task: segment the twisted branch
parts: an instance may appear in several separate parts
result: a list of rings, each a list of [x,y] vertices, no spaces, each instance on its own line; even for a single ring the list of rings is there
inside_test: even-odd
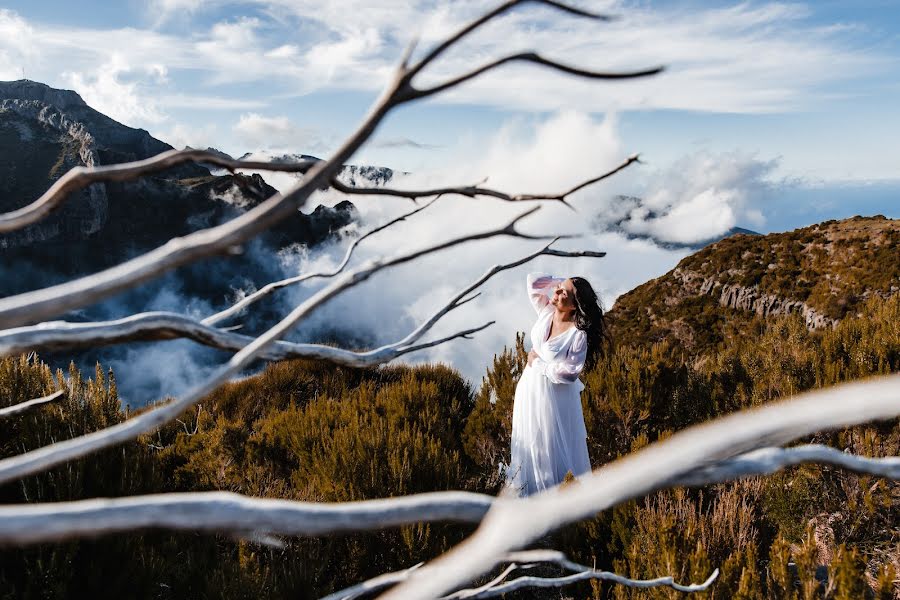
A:
[[[428,190],[400,190],[382,187],[369,187],[365,188],[349,186],[337,180],[332,180],[332,187],[342,193],[356,195],[381,195],[408,198],[414,200],[426,196],[455,194],[473,198],[480,196],[491,197],[509,202],[530,201],[558,201],[571,208],[573,207],[567,202],[567,197],[586,187],[603,180],[621,171],[634,163],[640,163],[639,157],[636,153],[614,168],[598,176],[585,181],[561,193],[551,194],[518,194],[512,195],[478,185],[437,188]]]
[[[0,543],[20,545],[87,537],[146,528],[244,534],[316,535],[393,527],[415,522],[435,522],[440,521],[477,522],[484,516],[494,499],[488,495],[457,491],[426,493],[403,497],[340,503],[321,503],[249,497],[229,492],[217,491],[144,495],[119,498],[99,498],[77,501],[0,506]]]
[[[112,499],[102,499],[0,506],[0,544],[41,543],[150,527],[250,535],[314,535],[377,529],[423,522],[451,521],[479,523],[494,505],[505,501],[488,495],[459,491],[429,493],[346,503],[314,503],[249,497],[226,492],[199,492],[158,494]],[[717,468],[701,467],[678,478],[660,483],[657,489],[724,482],[738,477],[769,474],[787,466],[804,462],[832,464],[850,471],[899,480],[898,457],[875,459],[844,454],[824,446],[808,445],[789,449],[765,448],[723,461]],[[759,460],[761,456],[773,457],[780,455],[788,457]],[[518,504],[528,506],[529,500],[514,500]],[[605,467],[596,473],[602,476]]]
[[[192,149],[171,150],[143,160],[104,166],[88,167],[80,166],[72,168],[35,201],[17,210],[0,214],[0,234],[8,233],[37,222],[41,220],[63,205],[70,194],[96,183],[112,181],[128,181],[186,163],[204,163],[216,165],[233,172],[238,169],[247,169],[305,173],[319,161],[302,161],[295,163],[280,163],[234,160],[210,152]]]
[[[420,72],[452,46],[474,31],[488,22],[502,15],[517,6],[530,1],[548,6],[579,17],[602,21],[611,21],[612,17],[595,13],[553,0],[509,0],[464,27],[437,46],[413,66],[406,69],[407,78],[410,79]],[[404,67],[415,45],[411,45],[402,63]]]
[[[244,347],[206,379],[189,390],[181,397],[114,426],[51,445],[0,461],[0,484],[51,467],[55,465],[128,440],[156,429],[178,416],[231,377],[235,376],[260,356],[267,348],[320,306],[342,292],[366,280],[378,271],[411,261],[425,255],[468,242],[505,235],[526,239],[544,239],[548,236],[535,236],[519,232],[515,227],[517,223],[540,208],[536,207],[518,215],[504,226],[484,232],[459,237],[385,260],[374,260],[346,273],[302,303],[280,322]]]
[[[553,550],[533,550],[509,553],[499,562],[511,562],[497,577],[477,588],[467,588],[439,598],[443,600],[479,599],[495,597],[520,589],[534,587],[544,588],[553,587],[562,587],[569,583],[591,579],[604,580],[635,588],[669,587],[678,591],[689,592],[706,591],[717,577],[719,572],[717,568],[706,581],[700,584],[681,585],[675,582],[673,577],[669,576],[646,580],[637,580],[578,564],[568,559],[564,553]],[[406,580],[417,569],[426,563],[420,563],[404,570],[385,574],[325,596],[320,600],[351,600],[367,593],[376,591]],[[550,578],[525,576],[504,583],[505,578],[515,570],[525,570],[537,567],[539,563],[555,564],[575,573],[567,576]]]
[[[411,86],[405,95],[405,100],[422,99],[457,86],[508,63],[515,62],[526,62],[536,64],[569,74],[591,79],[613,80],[639,78],[658,74],[664,70],[662,66],[626,72],[603,72],[587,70],[567,65],[545,58],[534,52],[524,52],[510,55],[494,60],[467,73],[432,87],[423,89],[415,88]]]
[[[154,341],[184,338],[221,350],[239,351],[254,341],[254,337],[214,328],[181,314],[166,312],[147,312],[133,315],[113,321],[72,323],[63,321],[48,322],[35,326],[0,331],[0,356],[8,356],[35,349],[57,351],[106,346],[135,341]],[[491,321],[481,326],[458,332],[450,336],[415,346],[397,342],[364,352],[356,352],[326,345],[277,341],[260,351],[259,358],[270,361],[300,358],[325,360],[337,364],[354,367],[371,367],[388,362],[402,355],[437,345],[458,338],[467,338],[495,322]]]
[[[334,277],[345,268],[357,246],[365,239],[427,208],[435,202],[438,197],[411,211],[393,219],[367,232],[354,240],[347,249],[343,259],[339,265],[330,271],[323,271],[300,275],[270,283],[239,301],[229,308],[203,319],[202,323],[206,325],[213,325],[238,314],[252,304],[280,289],[314,278],[323,278]]]
[[[0,357],[14,355],[35,349],[57,351],[112,345],[125,342],[163,340],[185,338],[217,349],[239,351],[252,342],[254,338],[211,326],[206,322],[171,312],[147,312],[107,322],[48,322],[38,325],[0,331]],[[474,299],[478,294],[465,297],[498,273],[521,265],[541,255],[568,257],[603,257],[606,253],[593,251],[563,251],[550,248],[557,238],[541,249],[511,263],[496,265],[452,298],[417,328],[401,340],[369,351],[357,352],[325,345],[288,342],[279,340],[260,352],[259,358],[272,361],[293,358],[320,359],[347,366],[358,367],[370,367],[385,363],[405,354],[437,345],[456,338],[466,338],[494,323],[493,320],[479,327],[455,333],[451,336],[423,344],[412,346],[447,313]]]

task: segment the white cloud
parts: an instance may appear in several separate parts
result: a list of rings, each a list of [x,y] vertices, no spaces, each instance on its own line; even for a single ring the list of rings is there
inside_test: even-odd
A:
[[[770,178],[777,166],[777,160],[765,161],[742,153],[720,154],[700,153],[684,157],[668,168],[651,174],[644,185],[634,191],[640,196],[640,202],[621,204],[624,213],[615,214],[614,208],[608,216],[608,223],[617,223],[627,232],[637,235],[645,235],[661,241],[688,244],[703,241],[725,233],[732,227],[760,227],[766,222],[760,209],[773,195],[773,183]]]
[[[218,127],[214,124],[209,124],[196,127],[181,123],[176,123],[167,129],[155,130],[152,132],[155,137],[169,144],[174,148],[179,149],[189,146],[195,148],[205,149],[208,147],[213,146],[217,137]]]
[[[0,80],[14,80],[22,78],[23,69],[28,69],[36,58],[36,49],[33,44],[34,31],[32,27],[16,13],[7,9],[0,9]]]
[[[140,93],[140,84],[138,80],[127,81],[126,77],[132,72],[132,68],[121,55],[113,53],[108,61],[91,72],[67,72],[63,74],[63,79],[82,96],[87,103],[99,111],[123,123],[131,125],[137,124],[142,125],[160,123],[166,119],[152,99],[151,95]],[[158,76],[160,65],[153,64],[149,69],[151,77]]]
[[[316,151],[322,144],[315,130],[298,126],[285,116],[266,116],[256,113],[244,113],[232,128],[239,139],[249,150],[268,149],[279,149],[286,150],[300,148]]]
[[[422,74],[422,85],[469,71],[473,66],[512,51],[532,48],[563,62],[598,69],[622,69],[668,64],[667,74],[647,80],[618,83],[580,81],[534,66],[509,66],[472,81],[436,101],[472,103],[513,109],[552,111],[564,106],[590,112],[656,108],[750,113],[793,110],[821,101],[823,89],[854,76],[863,76],[885,62],[870,49],[858,50],[848,41],[854,34],[845,29],[813,25],[806,5],[772,3],[740,4],[727,8],[686,10],[619,1],[608,6],[623,19],[607,24],[585,21],[539,6],[526,6],[474,33]],[[258,0],[260,17],[237,16],[230,20],[197,27],[191,35],[134,29],[92,29],[34,25],[8,10],[0,14],[0,52],[6,65],[22,62],[23,49],[32,48],[39,56],[30,61],[75,73],[90,72],[115,52],[136,72],[147,72],[161,86],[189,68],[202,86],[260,81],[287,93],[302,94],[325,89],[381,90],[408,38],[420,31],[423,49],[489,7],[482,1],[462,0],[449,7],[430,1],[364,2],[360,0]],[[162,14],[202,15],[204,9],[236,4],[222,0],[157,0],[154,8]]]

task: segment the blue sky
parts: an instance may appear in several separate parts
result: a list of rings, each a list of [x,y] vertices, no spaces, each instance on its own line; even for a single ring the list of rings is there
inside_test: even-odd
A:
[[[438,63],[423,81],[436,81],[506,52],[530,47],[566,62],[605,69],[665,64],[669,71],[647,82],[587,83],[531,67],[502,69],[446,96],[397,110],[355,160],[415,172],[456,171],[513,128],[521,143],[535,142],[528,130],[557,117],[561,111],[576,111],[599,123],[611,120],[615,126],[614,147],[623,156],[639,151],[647,164],[612,191],[643,196],[665,185],[675,166],[721,159],[759,179],[751,181],[730,180],[734,224],[768,232],[809,223],[824,211],[816,198],[828,198],[831,214],[842,216],[864,209],[900,217],[900,110],[900,3],[890,1],[790,3],[760,2],[585,1],[579,4],[623,17],[611,26],[583,21],[538,5],[527,5],[481,31]],[[264,150],[327,155],[354,127],[378,93],[407,39],[417,33],[426,47],[494,3],[459,0],[455,2],[264,0],[169,0],[109,2],[10,1],[0,11],[0,79],[28,78],[77,91],[95,108],[131,126],[141,127],[175,146],[213,146],[234,154]],[[564,148],[546,148],[547,153],[566,153]]]

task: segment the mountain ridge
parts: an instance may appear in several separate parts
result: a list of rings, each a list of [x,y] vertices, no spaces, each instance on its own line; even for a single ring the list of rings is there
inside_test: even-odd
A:
[[[855,316],[869,297],[876,296],[884,298],[900,293],[900,221],[878,215],[828,221],[792,231],[759,236],[737,235],[716,242],[685,258],[671,271],[620,296],[608,313],[613,331],[627,344],[646,344],[673,338],[690,352],[703,353],[759,327],[755,320],[798,313],[810,330],[832,327],[848,314]]]

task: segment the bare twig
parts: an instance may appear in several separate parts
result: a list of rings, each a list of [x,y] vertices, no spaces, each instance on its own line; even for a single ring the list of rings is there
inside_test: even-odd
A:
[[[567,201],[567,197],[588,186],[603,180],[621,171],[634,163],[641,162],[636,154],[629,157],[623,162],[612,169],[598,176],[585,181],[561,193],[547,194],[518,194],[512,195],[478,185],[470,186],[448,187],[425,190],[403,190],[381,187],[374,188],[370,187],[364,188],[349,186],[337,180],[332,180],[332,187],[343,193],[357,195],[382,195],[414,199],[435,195],[447,195],[454,194],[474,198],[478,196],[490,197],[509,202],[530,201],[560,201],[571,208]]]
[[[393,219],[367,232],[354,240],[347,249],[343,259],[339,265],[332,270],[303,274],[268,284],[239,301],[229,308],[203,319],[202,324],[213,325],[238,314],[252,304],[280,289],[314,278],[325,278],[335,276],[345,268],[357,246],[365,239],[425,209],[436,201],[438,197],[411,211]]]
[[[517,6],[530,1],[555,8],[579,17],[603,21],[613,20],[610,16],[594,13],[553,0],[509,0],[465,26],[433,49],[412,67],[406,70],[408,79],[412,78],[426,67],[452,46],[474,31],[490,21],[504,14]]]
[[[0,408],[0,419],[6,418],[15,415],[25,412],[32,408],[52,401],[60,397],[64,394],[64,390],[60,390],[51,394],[7,407]]]
[[[204,163],[216,165],[233,172],[237,169],[247,169],[305,173],[319,161],[302,161],[294,163],[278,163],[234,160],[206,151],[188,149],[166,151],[148,159],[105,166],[89,167],[74,167],[58,180],[39,198],[30,204],[14,211],[0,214],[0,234],[7,233],[40,221],[62,205],[70,194],[96,183],[112,181],[128,181],[186,163]]]
[[[475,297],[463,298],[482,285],[488,280],[499,272],[517,267],[541,255],[548,255],[564,257],[603,257],[607,253],[594,251],[563,251],[549,248],[560,238],[558,237],[539,250],[522,258],[510,263],[492,266],[479,278],[456,295],[441,309],[405,338],[396,344],[399,348],[416,341],[447,313],[457,308]]]
[[[433,598],[457,588],[495,566],[502,556],[565,524],[582,520],[619,503],[671,485],[673,481],[712,462],[726,460],[764,445],[782,444],[817,431],[895,417],[900,411],[900,375],[890,375],[808,392],[791,399],[731,415],[690,428],[627,456],[581,478],[578,485],[552,489],[524,499],[498,498],[474,535],[452,550],[416,572],[409,579],[384,595],[385,599]]]
[[[704,583],[684,585],[675,582],[673,577],[669,576],[646,580],[635,580],[611,572],[599,570],[576,563],[568,559],[563,553],[553,550],[532,550],[506,554],[500,562],[507,562],[511,563],[489,582],[477,588],[467,588],[442,597],[439,600],[452,600],[493,598],[522,588],[535,588],[562,587],[570,583],[592,579],[603,580],[635,588],[669,587],[675,590],[689,593],[703,591],[709,588],[720,573],[717,568]],[[410,575],[425,563],[420,563],[409,569],[382,575],[352,587],[332,593],[320,600],[349,600],[365,593],[376,591],[408,579]],[[539,577],[527,576],[503,582],[513,571],[535,568],[539,563],[554,564],[573,572],[575,574],[559,577]]]
[[[506,554],[502,562],[512,561],[515,566],[520,562],[526,562],[519,568],[529,568],[535,566],[534,563],[547,563],[556,564],[574,573],[567,576],[547,578],[530,576],[520,577],[502,584],[483,586],[473,593],[460,592],[444,597],[448,599],[465,598],[473,600],[496,597],[520,589],[534,587],[562,587],[570,583],[592,579],[608,581],[634,588],[669,587],[677,591],[690,593],[707,590],[718,576],[719,570],[715,569],[705,582],[698,584],[678,584],[671,575],[647,580],[632,579],[611,572],[599,570],[576,563],[568,559],[563,553],[552,550],[532,550]]]
[[[508,63],[517,62],[526,62],[536,64],[569,74],[585,78],[608,80],[630,79],[650,76],[658,74],[665,70],[662,66],[626,72],[607,72],[593,71],[570,66],[550,59],[545,58],[534,52],[524,52],[510,55],[490,62],[455,78],[429,88],[421,89],[412,87],[406,92],[405,101],[421,99],[450,89]]]
[[[789,466],[805,463],[829,464],[853,472],[884,477],[900,481],[900,457],[872,458],[857,456],[824,445],[810,444],[787,448],[761,448],[715,464],[699,468],[677,479],[677,485],[698,486],[735,479],[741,477],[771,474]]]

